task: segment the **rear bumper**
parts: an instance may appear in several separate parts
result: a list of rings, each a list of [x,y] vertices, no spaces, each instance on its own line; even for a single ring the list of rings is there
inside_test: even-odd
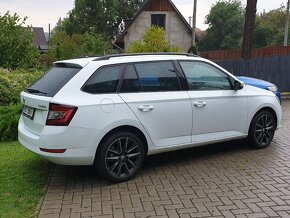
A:
[[[93,165],[96,151],[98,143],[97,137],[99,132],[95,130],[72,127],[53,127],[46,126],[43,130],[39,136],[35,134],[26,129],[21,119],[24,119],[21,117],[19,122],[18,129],[18,139],[21,144],[29,150],[52,162],[56,164],[65,165]],[[51,149],[66,149],[65,153],[50,153],[41,151],[40,148]]]

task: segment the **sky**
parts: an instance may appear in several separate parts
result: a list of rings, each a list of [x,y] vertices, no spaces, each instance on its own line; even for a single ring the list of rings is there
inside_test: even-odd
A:
[[[74,0],[0,0],[0,14],[2,15],[9,11],[12,13],[16,13],[22,17],[28,16],[27,25],[31,25],[35,27],[43,27],[46,32],[48,31],[48,24],[50,23],[52,29],[60,17],[62,18],[66,17],[67,13],[74,7]],[[209,12],[212,5],[218,1],[216,0],[197,0],[197,27],[204,30],[208,27],[204,23],[205,17]],[[278,9],[283,2],[285,6],[287,1],[287,0],[258,0],[257,9],[258,7],[258,12],[266,11],[267,12],[273,9]],[[192,16],[193,6],[193,0],[172,0],[173,2],[183,15],[187,21],[189,16]],[[242,0],[243,4],[246,5],[246,0]]]

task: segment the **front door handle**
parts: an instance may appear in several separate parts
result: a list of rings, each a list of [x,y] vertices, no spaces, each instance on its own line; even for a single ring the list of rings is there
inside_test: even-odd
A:
[[[204,101],[196,101],[195,103],[194,101],[194,106],[200,108],[204,107],[208,104]]]
[[[150,105],[141,105],[143,106],[139,106],[138,109],[140,111],[144,112],[148,112],[154,109],[154,107]]]

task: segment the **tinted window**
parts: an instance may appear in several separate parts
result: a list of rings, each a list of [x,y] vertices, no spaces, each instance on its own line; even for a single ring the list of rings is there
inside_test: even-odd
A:
[[[144,92],[159,91],[169,91],[180,90],[179,82],[173,65],[172,62],[167,62],[163,61],[165,62],[155,62],[135,64],[139,78],[140,83]]]
[[[138,79],[138,77],[134,67],[135,66],[129,65],[126,68],[126,69],[123,80],[122,81],[121,92],[128,92],[126,93],[133,92],[137,92],[141,91],[141,88],[140,83]]]
[[[152,14],[151,17],[151,25],[153,26],[157,26],[165,28],[165,16],[167,15],[163,14]]]
[[[186,76],[189,86],[191,90],[227,90],[232,88],[230,81],[229,76],[220,70],[209,64],[200,62],[180,62],[181,67],[183,70]]]
[[[82,69],[78,68],[64,67],[66,66],[62,67],[54,67],[50,69],[47,73],[34,83],[26,89],[26,92],[33,93],[33,94],[42,95],[50,97],[52,97],[70,80]]]
[[[117,88],[119,81],[121,71],[123,68],[123,66],[106,66],[96,71],[85,84],[82,89],[83,91],[94,94],[99,93],[115,93],[117,90]]]

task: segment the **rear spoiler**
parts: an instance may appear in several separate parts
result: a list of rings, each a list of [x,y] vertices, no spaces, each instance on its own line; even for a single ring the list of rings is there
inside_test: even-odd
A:
[[[57,62],[53,64],[54,67],[65,68],[77,68],[82,69],[83,67],[84,66],[74,63],[67,63],[61,62]]]

